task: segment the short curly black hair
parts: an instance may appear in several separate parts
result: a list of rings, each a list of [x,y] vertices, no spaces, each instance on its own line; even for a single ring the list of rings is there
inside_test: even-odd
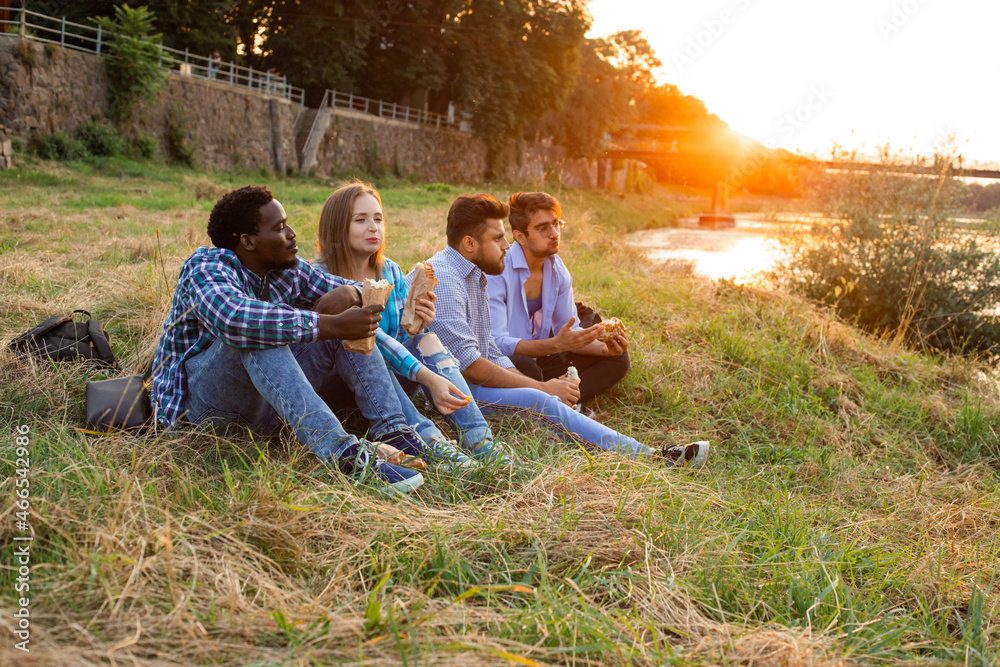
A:
[[[207,230],[209,236],[216,247],[234,251],[242,234],[255,234],[261,219],[259,209],[275,198],[266,186],[258,186],[248,185],[225,194],[215,205],[210,215]]]

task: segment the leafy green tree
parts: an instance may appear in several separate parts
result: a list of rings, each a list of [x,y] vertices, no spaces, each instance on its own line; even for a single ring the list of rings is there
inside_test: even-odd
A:
[[[163,35],[164,45],[179,50],[188,49],[192,54],[207,57],[217,50],[223,59],[232,60],[236,58],[236,34],[235,25],[227,19],[237,3],[230,0],[159,0],[150,9],[155,15],[154,28]]]
[[[653,70],[661,64],[640,31],[624,31],[602,38],[586,40],[581,46],[581,69],[574,87],[561,109],[548,111],[537,127],[536,134],[552,137],[555,143],[566,147],[571,157],[588,157],[598,155],[605,147],[605,136],[620,130],[622,126],[637,121],[636,101],[643,98],[655,83]]]
[[[552,108],[560,105],[574,86],[579,70],[579,47],[589,26],[589,18],[583,0],[561,0],[554,2],[539,0],[471,0],[457,19],[459,25],[469,30],[455,31],[452,45],[454,56],[449,61],[449,91],[461,109],[473,112],[473,130],[485,139],[488,149],[489,175],[495,176],[503,172],[513,156],[512,143],[522,140],[526,129]]]
[[[632,89],[610,61],[611,45],[604,39],[588,39],[581,48],[581,71],[575,86],[560,109],[548,111],[537,125],[536,136],[551,137],[554,143],[565,147],[571,157],[589,157],[598,155],[605,147],[605,135],[619,130],[621,125],[633,119],[634,107],[630,104]]]
[[[132,8],[125,4],[115,7],[113,18],[103,17],[96,21],[111,35],[105,63],[109,80],[109,98],[111,117],[123,126],[137,118],[142,104],[154,102],[167,76],[160,66],[161,50],[159,46],[160,36],[152,33],[154,16],[144,7]]]
[[[364,45],[358,46],[354,28],[357,17],[365,16],[376,3],[369,0],[292,0],[273,2],[264,25],[267,31],[264,46],[267,66],[276,68],[297,86],[312,89],[313,97],[327,88],[357,92],[355,84],[356,74],[364,65]]]
[[[366,96],[396,101],[400,104],[433,110],[442,113],[446,112],[449,100],[441,94],[447,89],[449,69],[450,45],[456,34],[467,30],[455,20],[466,4],[463,0],[422,0],[418,2],[404,2],[400,0],[388,0],[366,11],[353,25],[353,46],[363,49],[363,64],[356,77],[358,87]]]

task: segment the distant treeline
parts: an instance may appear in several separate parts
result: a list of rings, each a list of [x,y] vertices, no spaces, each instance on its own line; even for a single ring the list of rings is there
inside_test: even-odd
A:
[[[1000,182],[984,186],[978,183],[970,183],[967,187],[967,192],[964,202],[967,209],[979,212],[986,212],[1000,207]]]
[[[670,138],[678,151],[651,164],[660,178],[707,186],[724,177],[743,189],[789,195],[797,190],[793,156],[738,137],[698,99],[681,93],[674,85],[656,83],[652,72],[662,64],[640,31],[623,31],[597,40],[584,37],[591,23],[586,0],[156,0],[146,4],[165,45],[205,56],[218,52],[221,59],[283,74],[295,85],[306,89],[306,103],[317,106],[327,87],[445,114],[452,102],[459,113],[471,113],[474,130],[487,141],[493,172],[500,172],[516,152],[509,149],[525,141],[550,140],[566,148],[571,157],[597,157],[615,138],[647,138],[658,130],[634,130],[635,126],[683,126],[687,131]],[[31,0],[31,9],[81,22],[112,14],[114,3],[107,0]]]

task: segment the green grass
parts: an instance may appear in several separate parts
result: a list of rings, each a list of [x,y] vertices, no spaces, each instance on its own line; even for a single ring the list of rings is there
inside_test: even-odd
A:
[[[631,333],[633,367],[625,381],[596,404],[599,419],[651,443],[712,439],[714,454],[704,471],[669,471],[558,443],[545,431],[515,418],[491,419],[494,430],[515,446],[524,464],[512,470],[451,475],[432,472],[418,494],[401,500],[358,486],[321,466],[286,432],[274,440],[181,433],[95,436],[83,432],[84,384],[95,372],[83,365],[25,361],[0,352],[0,437],[12,444],[16,425],[31,425],[31,656],[40,664],[382,664],[997,664],[998,656],[1000,404],[994,370],[969,361],[894,350],[795,298],[656,268],[619,240],[622,231],[663,224],[692,211],[690,193],[666,190],[629,199],[558,191],[570,220],[563,257],[574,273],[578,297],[626,320]],[[267,178],[257,172],[206,173],[112,160],[61,165],[27,160],[0,175],[0,340],[5,341],[51,315],[82,306],[107,323],[116,355],[133,369],[158,338],[180,264],[205,238],[207,211],[228,187],[266,182],[283,203],[303,247],[313,246],[320,207],[337,179]],[[446,207],[464,188],[382,181],[392,257],[405,266],[441,248]],[[13,446],[1,448],[4,545],[15,535]],[[0,616],[9,620],[17,607],[16,571],[7,556],[0,571]],[[8,640],[0,649],[4,665],[25,658]],[[499,197],[507,188],[483,186]]]

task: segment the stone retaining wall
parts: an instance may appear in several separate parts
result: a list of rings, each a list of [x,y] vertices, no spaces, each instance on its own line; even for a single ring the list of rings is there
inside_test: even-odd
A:
[[[326,130],[317,154],[317,166],[320,173],[329,174],[334,171],[358,169],[370,174],[385,170],[401,175],[437,182],[462,183],[477,183],[483,180],[486,169],[486,146],[482,140],[470,133],[407,123],[342,109],[334,109],[329,117]]]
[[[13,166],[13,148],[11,140],[12,136],[9,132],[6,126],[0,125],[0,170],[9,168]]]
[[[171,108],[181,110],[185,125],[198,149],[198,164],[207,169],[266,168],[280,172],[298,170],[295,142],[296,121],[302,117],[305,108],[282,99],[212,81],[184,76],[172,71],[158,99],[129,131],[132,135],[149,134],[158,140],[165,154],[168,119]],[[0,123],[9,129],[9,134],[25,140],[58,131],[75,136],[80,124],[106,119],[108,82],[102,57],[21,39],[17,36],[0,34]],[[407,123],[337,108],[330,113],[326,128],[317,150],[315,169],[326,176],[338,171],[361,170],[372,175],[385,171],[412,178],[453,183],[478,183],[484,180],[487,166],[485,142],[471,133]],[[558,147],[511,143],[512,154],[523,152],[507,176],[514,181],[542,184],[546,173],[559,173],[558,166],[565,156]]]
[[[278,171],[297,166],[294,143],[294,121],[303,108],[288,101],[215,82],[194,79],[172,71],[157,101],[134,127],[136,134],[150,134],[165,146],[168,111],[176,104],[186,118],[186,126],[199,150],[198,161],[201,166],[211,169],[266,167]],[[74,136],[81,123],[104,120],[108,110],[107,93],[108,85],[103,58],[96,56],[0,34],[0,122],[10,128],[11,133],[27,141],[34,134],[47,134],[58,131]]]

